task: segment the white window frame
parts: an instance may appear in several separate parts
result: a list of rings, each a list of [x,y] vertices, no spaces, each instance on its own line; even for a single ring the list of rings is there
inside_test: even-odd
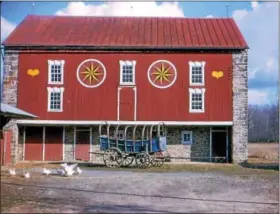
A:
[[[205,95],[206,89],[204,88],[189,88],[189,112],[194,113],[204,113],[205,111]],[[197,109],[192,109],[192,94],[202,94],[202,108],[201,110]]]
[[[55,84],[60,85],[64,84],[64,68],[65,60],[48,60],[48,84]],[[61,67],[60,71],[61,73],[61,81],[52,81],[52,72],[51,74],[52,70],[52,66],[55,65],[60,65]]]
[[[204,86],[205,84],[205,68],[206,62],[204,61],[189,61],[189,82],[190,86]],[[201,66],[202,72],[202,83],[193,83],[192,80],[192,71],[193,67],[197,67],[195,66]]]
[[[191,145],[193,142],[193,135],[192,131],[185,131],[185,130],[181,132],[181,144],[186,145]],[[185,134],[189,134],[190,135],[190,139],[189,143],[184,143],[185,141],[184,140],[184,136]]]
[[[47,87],[48,95],[48,108],[47,106],[48,112],[63,112],[63,101],[64,87]],[[59,92],[60,94],[60,109],[52,109],[50,108],[51,102],[51,93],[53,92]]]
[[[135,60],[131,61],[125,61],[121,60],[119,61],[120,67],[120,85],[135,85],[135,72],[136,62]],[[132,73],[133,77],[132,78],[132,82],[123,82],[123,66],[132,66]]]

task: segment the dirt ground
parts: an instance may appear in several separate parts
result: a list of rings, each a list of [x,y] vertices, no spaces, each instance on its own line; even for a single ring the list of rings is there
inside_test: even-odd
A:
[[[160,213],[177,212],[186,213],[200,212],[207,213],[211,212],[234,213],[278,213],[279,187],[279,168],[270,168],[270,163],[259,167],[251,167],[256,165],[237,166],[229,164],[186,164],[182,165],[166,164],[162,167],[139,170],[135,169],[109,170],[103,167],[89,166],[82,166],[83,174],[70,177],[62,177],[54,173],[55,169],[59,168],[59,164],[23,163],[16,166],[18,174],[14,178],[7,175],[7,167],[1,168],[1,213],[79,213],[107,212],[116,213]],[[259,145],[250,146],[249,151],[250,160],[255,152],[268,152]],[[53,175],[45,176],[41,174],[43,166],[53,170]],[[26,179],[20,176],[26,170],[31,171],[31,179]],[[252,147],[260,149],[253,152]],[[265,159],[258,156],[256,159],[260,160]],[[275,149],[268,149],[272,154]]]

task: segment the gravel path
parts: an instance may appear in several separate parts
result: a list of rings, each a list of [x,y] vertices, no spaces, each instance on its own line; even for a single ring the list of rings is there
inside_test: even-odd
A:
[[[220,212],[229,213],[236,212],[240,213],[251,212],[257,213],[272,212],[278,212],[278,176],[274,175],[268,179],[254,176],[250,177],[241,177],[210,173],[196,173],[192,172],[168,173],[150,173],[122,171],[117,171],[85,170],[83,174],[69,178],[60,177],[53,175],[47,177],[39,175],[28,180],[19,177],[11,178],[5,176],[1,176],[1,206],[7,198],[21,202],[12,206],[7,206],[4,212],[18,212],[23,213],[34,212],[38,213],[49,212],[55,213],[60,212],[66,213],[89,212],[122,212],[149,213],[153,212],[157,213],[176,212],[188,213],[193,212]],[[6,198],[2,197],[3,193]]]

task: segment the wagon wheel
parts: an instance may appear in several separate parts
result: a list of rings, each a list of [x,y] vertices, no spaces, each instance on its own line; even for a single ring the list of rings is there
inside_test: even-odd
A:
[[[126,167],[130,166],[133,162],[134,161],[134,157],[132,156],[128,156],[124,157],[123,161],[122,166]]]
[[[115,148],[111,148],[105,151],[103,156],[103,160],[106,166],[111,168],[121,166],[121,165],[123,161],[122,153]]]
[[[160,157],[154,156],[152,160],[152,163],[151,163],[153,167],[160,167],[164,164],[165,160],[165,158],[164,157]]]
[[[135,158],[136,165],[140,168],[147,168],[151,163],[151,158],[149,154],[145,152],[140,152],[142,153],[138,153]]]

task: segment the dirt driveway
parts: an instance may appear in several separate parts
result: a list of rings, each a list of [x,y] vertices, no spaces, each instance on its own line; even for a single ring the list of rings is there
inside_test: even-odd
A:
[[[48,177],[34,173],[30,179],[25,179],[18,176],[13,178],[3,175],[1,177],[1,202],[2,212],[35,213],[54,213],[61,212],[65,213],[90,212],[133,212],[137,213],[150,212],[160,213],[173,212],[204,212],[242,213],[249,212],[259,213],[268,212],[278,212],[278,174],[274,173],[264,176],[253,175],[249,176],[238,176],[212,172],[179,172],[165,173],[99,170],[84,168],[83,174],[68,178],[52,175]]]

